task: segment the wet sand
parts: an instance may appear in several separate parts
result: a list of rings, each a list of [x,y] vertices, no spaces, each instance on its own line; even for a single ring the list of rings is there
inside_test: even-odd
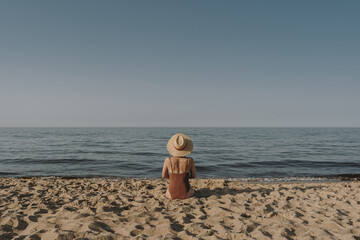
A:
[[[115,180],[103,179],[23,178],[0,178],[0,239],[36,239],[96,239],[100,240],[121,239],[283,239],[350,239],[355,240],[360,239],[360,182],[302,183],[256,183],[232,182],[221,179],[200,179],[190,180],[196,192],[195,197],[184,200],[168,200],[164,196],[168,183],[163,179],[154,180],[120,179]]]

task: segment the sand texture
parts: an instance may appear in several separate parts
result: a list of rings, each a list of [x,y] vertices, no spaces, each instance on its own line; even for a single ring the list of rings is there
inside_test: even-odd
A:
[[[168,183],[164,179],[152,180],[120,179],[115,180],[101,179],[26,178],[0,178],[0,239],[29,239],[33,240],[44,239],[96,239],[100,240],[121,239],[277,239],[360,239],[360,182],[314,183],[256,183],[232,182],[221,179],[202,179],[190,180],[196,192],[195,197],[184,200],[168,200],[164,196]]]

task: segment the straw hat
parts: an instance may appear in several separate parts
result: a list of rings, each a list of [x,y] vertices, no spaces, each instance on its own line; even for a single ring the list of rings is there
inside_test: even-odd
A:
[[[189,154],[190,154],[193,148],[193,144],[190,138],[186,135],[182,133],[177,133],[171,137],[167,144],[167,149],[169,153],[173,156],[179,156],[179,157],[188,155]]]

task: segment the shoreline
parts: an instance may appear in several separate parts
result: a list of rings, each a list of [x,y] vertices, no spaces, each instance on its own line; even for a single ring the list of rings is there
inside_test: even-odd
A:
[[[0,178],[0,239],[92,239],[101,240],[124,239],[281,239],[360,239],[360,182],[286,183],[252,183],[229,181],[222,179],[192,179],[190,182],[195,191],[195,197],[183,200],[168,200],[164,195],[169,183],[164,179],[148,180],[132,179],[119,179],[115,180],[103,179],[78,178],[68,179],[50,177],[48,178]]]
[[[344,174],[342,175],[329,176],[293,177],[264,177],[260,178],[256,177],[241,178],[227,177],[209,177],[195,178],[201,180],[223,180],[231,182],[250,183],[315,183],[338,182],[355,182],[360,181],[360,174]],[[86,176],[68,175],[70,176],[62,175],[37,175],[32,176],[0,176],[0,180],[9,178],[16,179],[52,179],[50,178],[59,179],[79,179],[118,180],[132,180],[130,179],[139,180],[156,180],[163,179],[160,177],[139,177],[117,176],[112,176],[92,175]]]

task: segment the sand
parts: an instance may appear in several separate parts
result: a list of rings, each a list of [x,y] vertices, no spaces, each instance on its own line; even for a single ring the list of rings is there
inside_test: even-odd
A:
[[[170,200],[163,197],[168,184],[166,179],[150,180],[122,179],[113,180],[107,179],[20,178],[0,178],[0,239],[36,239],[96,239],[100,240],[121,239],[283,239],[360,239],[360,182],[312,183],[249,183],[228,181],[221,179],[200,179],[190,180],[196,192],[195,197],[184,200]]]

